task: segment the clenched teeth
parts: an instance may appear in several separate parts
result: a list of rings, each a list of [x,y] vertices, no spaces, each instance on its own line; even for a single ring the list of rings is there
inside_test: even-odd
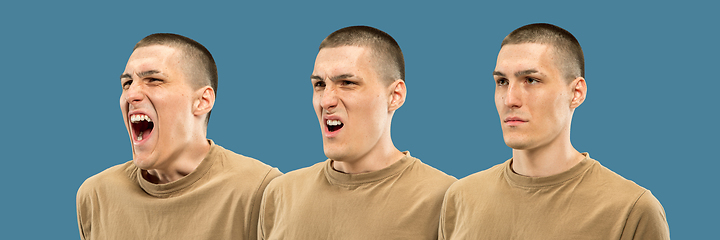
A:
[[[152,122],[152,120],[146,115],[142,114],[139,114],[135,115],[131,115],[130,117],[130,121],[133,123],[140,122],[138,121],[143,121]]]
[[[326,123],[329,126],[337,126],[341,124],[342,124],[342,122],[338,120],[327,120]]]

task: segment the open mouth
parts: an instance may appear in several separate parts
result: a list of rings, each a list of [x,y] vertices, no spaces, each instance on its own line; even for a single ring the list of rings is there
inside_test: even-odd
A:
[[[327,128],[329,132],[334,132],[340,130],[344,125],[341,121],[337,120],[327,120],[326,123]]]
[[[152,121],[147,115],[143,114],[135,114],[130,116],[130,121],[133,133],[133,137],[138,141],[142,141],[144,137],[145,138],[149,137],[154,127],[154,123]]]

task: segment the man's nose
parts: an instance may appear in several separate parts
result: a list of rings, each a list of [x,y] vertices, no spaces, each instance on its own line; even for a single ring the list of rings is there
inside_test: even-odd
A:
[[[323,92],[321,99],[321,107],[327,111],[329,111],[333,109],[337,106],[338,102],[337,95],[337,89],[333,86],[326,86],[325,90]]]
[[[520,85],[519,87],[519,84],[510,83],[508,84],[508,88],[504,101],[505,101],[505,105],[509,107],[510,108],[520,108],[522,105],[522,89]]]
[[[134,82],[130,84],[126,90],[124,90],[124,93],[127,103],[133,104],[134,103],[139,102],[143,100],[145,96],[142,92],[142,87],[141,85]]]

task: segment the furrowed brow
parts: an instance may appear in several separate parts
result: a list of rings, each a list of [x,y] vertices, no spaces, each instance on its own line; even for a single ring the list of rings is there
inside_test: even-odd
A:
[[[147,70],[149,71],[142,72],[138,74],[137,74],[139,78],[142,78],[146,76],[160,73],[160,71],[154,70]]]
[[[330,80],[335,81],[341,79],[355,78],[353,77],[356,77],[352,74],[340,74],[342,75],[338,75],[330,78],[332,79]]]
[[[127,73],[123,74],[120,76],[120,79],[131,78],[131,75]]]
[[[311,80],[316,80],[321,81],[323,80],[320,76],[316,75],[311,75]]]
[[[497,76],[506,77],[505,74],[504,74],[501,72],[497,71],[493,71],[493,76]]]

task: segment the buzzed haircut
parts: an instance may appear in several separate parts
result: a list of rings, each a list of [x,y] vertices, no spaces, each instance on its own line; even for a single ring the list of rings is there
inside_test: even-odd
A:
[[[405,67],[403,54],[398,43],[388,34],[378,29],[367,26],[351,26],[337,30],[324,39],[318,49],[348,46],[353,46],[369,48],[372,52],[372,58],[378,60],[375,64],[381,77],[389,84],[398,79],[405,81]]]
[[[197,89],[207,86],[211,86],[217,96],[218,78],[217,67],[211,53],[201,44],[196,41],[181,35],[169,33],[156,33],[145,37],[134,46],[133,51],[141,47],[157,45],[168,46],[181,50],[187,63],[191,68],[192,73],[186,75],[191,81],[190,85]],[[209,120],[211,110],[206,117],[206,125]],[[194,71],[201,71],[202,75],[197,75]]]
[[[551,45],[555,50],[558,60],[556,61],[566,80],[570,81],[578,77],[584,77],[584,57],[582,49],[577,39],[571,33],[564,29],[554,25],[546,23],[536,23],[523,26],[515,30],[505,37],[501,44],[501,47],[510,44],[535,43]]]

